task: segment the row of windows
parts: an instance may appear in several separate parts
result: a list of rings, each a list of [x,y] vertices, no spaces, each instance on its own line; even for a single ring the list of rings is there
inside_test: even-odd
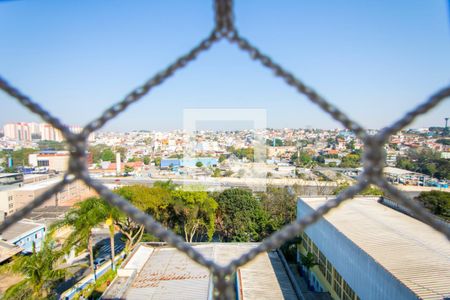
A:
[[[38,167],[48,167],[49,165],[49,161],[47,160],[38,160]]]
[[[301,244],[308,254],[308,252],[313,254],[318,265],[320,271],[330,285],[333,289],[340,299],[349,300],[360,300],[356,294],[338,272],[327,259],[323,253],[319,249],[315,243],[303,232],[301,235],[302,237]]]

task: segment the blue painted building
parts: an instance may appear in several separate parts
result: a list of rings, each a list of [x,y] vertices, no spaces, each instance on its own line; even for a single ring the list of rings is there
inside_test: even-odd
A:
[[[399,300],[420,299],[447,299],[450,295],[450,245],[444,236],[425,224],[400,212],[380,204],[376,197],[356,197],[335,208],[314,224],[307,227],[301,235],[301,242],[298,248],[298,261],[301,266],[301,255],[312,254],[318,265],[308,269],[302,265],[303,273],[312,289],[316,291],[328,292],[333,299],[360,300],[395,299]],[[298,199],[297,208],[297,218],[301,219],[311,214],[328,200],[324,197],[310,198]]]
[[[46,234],[46,225],[38,223],[25,219],[24,219],[17,222],[7,229],[1,233],[1,239],[2,239],[12,244],[14,244],[24,249],[23,250],[22,253],[31,253],[33,250],[33,243],[35,246],[37,251],[39,251]]]
[[[217,158],[207,157],[199,157],[199,158],[177,159],[174,158],[162,159],[160,165],[161,169],[167,169],[172,168],[176,170],[177,169],[181,167],[185,167],[194,168],[198,162],[201,162],[204,167],[207,167],[214,166],[218,165],[218,160]]]

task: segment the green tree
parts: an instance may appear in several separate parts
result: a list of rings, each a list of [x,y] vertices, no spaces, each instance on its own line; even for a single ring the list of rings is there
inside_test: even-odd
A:
[[[124,171],[127,175],[128,174],[133,172],[134,170],[134,168],[132,166],[126,165],[125,164]]]
[[[358,153],[350,153],[352,154],[348,154],[342,158],[341,162],[339,166],[343,168],[356,168],[360,166],[361,162],[361,155]]]
[[[384,192],[376,186],[370,185],[371,186],[367,187],[362,191],[357,195],[368,196],[383,196],[384,194]],[[350,186],[348,183],[344,183],[344,184],[339,185],[333,192],[334,195],[338,195],[341,192],[346,189]]]
[[[113,151],[109,148],[107,148],[103,150],[101,154],[101,160],[104,161],[115,162],[115,155]]]
[[[38,152],[38,150],[33,148],[24,148],[10,152],[2,152],[2,153],[1,157],[5,159],[5,164],[4,162],[3,166],[6,167],[7,159],[9,157],[11,157],[13,161],[13,169],[17,168],[19,166],[28,166],[29,164],[29,155]]]
[[[125,186],[113,191],[122,196],[139,209],[151,215],[155,219],[164,225],[168,226],[169,215],[168,208],[172,200],[171,191],[160,186],[149,187],[142,185],[134,185],[130,186]],[[130,253],[138,244],[142,239],[145,232],[144,226],[135,222],[123,213],[119,217],[114,220],[115,224],[121,233],[126,237],[125,248],[125,253]]]
[[[23,255],[15,256],[11,262],[1,267],[1,273],[12,273],[21,275],[23,279],[8,288],[3,295],[2,299],[6,300],[27,299],[46,299],[53,298],[56,285],[69,274],[67,268],[59,268],[58,264],[63,256],[63,251],[58,251],[53,249],[51,240],[47,238],[42,244],[39,253],[33,245],[33,251],[31,255]]]
[[[450,220],[450,193],[441,191],[430,191],[428,192],[422,192],[416,199],[424,205],[424,207],[431,211],[435,215],[447,220]]]
[[[184,236],[187,242],[193,242],[196,237],[200,237],[206,235],[209,241],[211,240],[214,232],[215,213],[218,206],[216,201],[205,192],[201,191],[200,192],[182,191],[172,191],[172,203],[171,207],[173,211],[174,218],[173,218],[175,231]]]
[[[261,206],[260,202],[254,197],[250,191],[233,187],[232,189],[228,189],[218,194],[216,199],[219,205],[216,222],[218,231],[221,237],[226,241],[248,242],[253,241],[258,241],[267,236],[270,230],[267,228],[268,220],[267,216]]]
[[[310,164],[313,160],[311,156],[307,152],[303,151],[300,151],[300,156],[296,151],[291,157],[291,162],[296,164],[300,166],[306,166]]]
[[[219,168],[215,168],[213,171],[212,177],[221,177],[221,170]]]
[[[204,164],[200,161],[197,161],[196,163],[196,167],[201,168],[203,165]]]
[[[43,140],[38,142],[38,146],[40,150],[50,149],[55,150],[66,150],[67,148],[67,144],[64,142],[60,142],[48,140]]]
[[[283,141],[281,139],[277,138],[273,139],[266,139],[266,145],[269,146],[273,146],[278,147],[283,146]]]
[[[219,159],[218,157],[218,162],[221,163],[226,160],[226,156],[224,154],[220,154]]]
[[[154,160],[155,166],[160,166],[161,164],[161,157],[155,157]]]
[[[254,148],[244,148],[236,149],[232,148],[233,151],[232,152],[234,155],[240,159],[246,158],[246,159],[250,161],[254,161]]]
[[[450,145],[450,139],[439,139],[435,141],[437,142],[436,143],[442,144],[445,145]]]
[[[406,169],[411,171],[423,173],[435,177],[439,179],[446,179],[450,178],[450,161],[446,159],[441,158],[439,153],[434,151],[430,149],[423,149],[419,151],[412,149],[407,152],[406,156],[399,157],[397,160],[397,167]]]
[[[296,217],[296,212],[297,198],[294,193],[290,193],[287,187],[282,187],[268,186],[266,192],[259,194],[261,205],[264,210],[268,215],[273,224],[274,229],[278,229],[287,224],[295,221]]]
[[[69,252],[74,247],[87,248],[89,254],[91,271],[94,272],[94,257],[92,239],[92,230],[108,219],[110,215],[110,211],[101,199],[94,197],[92,197],[78,203],[65,215],[64,219],[53,224],[50,229],[51,233],[57,229],[68,226],[72,229],[71,232],[65,241],[63,246],[64,252]]]
[[[301,255],[301,262],[303,266],[307,269],[307,274],[308,286],[310,283],[310,273],[313,268],[318,265],[318,263],[315,258],[315,256],[311,253],[309,252],[305,255]]]
[[[173,191],[177,189],[178,185],[173,183],[173,181],[172,180],[169,180],[165,181],[158,181],[154,182],[153,187],[159,187],[166,190]]]
[[[115,146],[114,148],[114,152],[116,153],[120,153],[121,157],[121,161],[124,162],[125,160],[126,155],[128,150],[127,149],[126,147],[119,146]]]
[[[426,164],[425,164],[424,168],[425,168],[427,175],[428,173],[431,177],[435,177],[434,176],[437,171],[437,168],[435,163],[428,163]]]
[[[143,162],[145,165],[149,165],[150,163],[150,157],[149,156],[145,156],[144,155]]]

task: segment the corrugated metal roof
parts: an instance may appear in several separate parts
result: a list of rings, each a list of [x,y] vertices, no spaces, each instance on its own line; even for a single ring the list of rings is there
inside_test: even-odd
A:
[[[203,267],[194,262],[183,253],[174,248],[156,248],[145,264],[142,270],[136,277],[125,295],[126,299],[207,299],[209,282],[209,271]],[[199,250],[206,256],[211,257],[213,247],[205,247]]]
[[[123,295],[115,295],[126,299],[209,299],[211,278],[209,270],[193,261],[175,248],[167,247],[154,248],[150,256],[140,250],[149,246],[141,245],[132,255],[141,257],[136,259],[132,257],[123,269],[131,269],[134,261],[142,262],[142,257],[147,260]],[[239,268],[240,282],[244,299],[297,299],[283,266],[276,253],[262,253],[251,262]],[[221,264],[225,265],[233,259],[257,246],[257,243],[206,243],[193,246],[206,257],[212,259]],[[121,290],[111,286],[105,294],[107,299],[114,299],[114,291]],[[111,285],[124,284],[125,279],[116,280]]]
[[[16,239],[27,233],[30,233],[40,228],[44,227],[44,225],[40,223],[36,223],[29,220],[24,219],[15,223],[1,233],[1,238],[7,241],[11,241],[15,242]]]
[[[378,203],[376,198],[366,198],[360,197],[349,201],[325,215],[324,218],[373,258],[389,272],[422,299],[442,299],[450,294],[450,243],[444,236],[425,224],[417,220]],[[325,203],[326,198],[301,198],[304,202],[314,209]]]

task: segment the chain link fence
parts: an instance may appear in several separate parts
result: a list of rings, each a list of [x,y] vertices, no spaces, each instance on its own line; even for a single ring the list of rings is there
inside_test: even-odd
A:
[[[450,227],[436,220],[433,215],[393,186],[383,177],[384,156],[383,147],[388,141],[389,137],[411,123],[417,116],[424,114],[450,96],[450,86],[445,87],[430,96],[427,100],[394,123],[382,129],[375,135],[369,135],[365,129],[288,71],[282,67],[240,35],[234,25],[233,0],[215,0],[214,6],[215,14],[215,26],[209,36],[204,39],[190,51],[177,59],[165,69],[155,75],[139,87],[133,90],[121,101],[108,108],[102,115],[85,126],[80,134],[73,133],[57,118],[53,116],[36,102],[9,83],[0,76],[0,89],[47,122],[62,132],[70,148],[70,159],[69,168],[62,181],[38,197],[27,206],[18,211],[0,225],[0,233],[29,213],[53,195],[63,189],[65,185],[79,179],[97,191],[100,196],[123,211],[135,221],[144,225],[147,231],[183,252],[193,260],[209,269],[213,277],[213,295],[215,299],[234,299],[232,275],[237,268],[247,263],[261,253],[279,247],[287,241],[295,237],[308,226],[345,201],[352,198],[371,184],[377,185],[392,196],[402,205],[415,213],[417,217],[450,239]],[[87,141],[89,134],[97,130],[138,101],[181,69],[185,67],[220,40],[226,40],[248,54],[254,60],[260,63],[289,85],[348,129],[354,132],[364,142],[363,171],[355,184],[324,204],[311,214],[286,226],[266,239],[257,247],[235,259],[224,267],[205,257],[173,232],[165,228],[151,216],[139,210],[123,198],[115,194],[100,182],[90,177],[86,162]]]

